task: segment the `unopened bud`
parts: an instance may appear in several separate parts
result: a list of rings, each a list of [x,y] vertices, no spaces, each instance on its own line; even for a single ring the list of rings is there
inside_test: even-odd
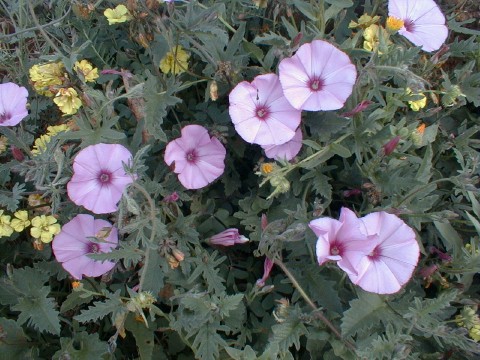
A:
[[[394,151],[398,144],[401,138],[399,137],[401,136],[397,136],[395,137],[385,144],[383,146],[383,152],[384,156],[388,156]]]

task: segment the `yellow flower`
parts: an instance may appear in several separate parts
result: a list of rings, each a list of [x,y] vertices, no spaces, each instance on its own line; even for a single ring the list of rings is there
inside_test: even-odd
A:
[[[365,29],[372,25],[376,23],[380,20],[380,16],[375,16],[373,17],[367,14],[363,14],[359,19],[358,23],[352,20],[349,25],[349,28],[355,28],[359,27]]]
[[[61,124],[63,125],[48,126],[47,129],[47,135],[52,136],[54,136],[62,132],[65,132],[70,130],[71,129],[67,126],[69,125]]]
[[[52,241],[54,235],[58,234],[61,228],[59,224],[57,224],[57,219],[50,215],[48,216],[42,215],[33,218],[31,222],[32,226],[30,233],[33,238],[41,240],[44,243],[48,243]]]
[[[4,136],[0,136],[0,154],[6,151],[8,143],[8,139]]]
[[[370,51],[377,51],[380,43],[380,35],[387,43],[391,42],[388,39],[388,34],[383,27],[379,26],[374,23],[364,30],[363,36],[365,40],[363,44],[364,49]],[[381,55],[383,53],[380,51],[377,52]]]
[[[389,16],[386,21],[386,29],[393,33],[394,33],[401,29],[404,25],[404,21],[395,17],[391,16]]]
[[[50,86],[62,85],[65,74],[64,71],[64,66],[60,61],[55,63],[38,64],[29,69],[29,74],[30,78],[33,84],[34,89],[40,94],[45,96],[52,97],[55,95],[55,92],[50,91]]]
[[[85,60],[81,60],[80,62],[78,61],[75,63],[74,68],[78,73],[82,74],[86,82],[93,82],[99,77],[98,70],[98,69],[93,67],[93,66],[89,61]]]
[[[62,112],[66,115],[72,115],[76,113],[78,109],[82,106],[82,102],[78,97],[76,90],[70,87],[66,89],[65,88],[59,89],[58,93],[54,99],[54,101]]]
[[[20,232],[30,225],[30,222],[28,218],[28,212],[25,210],[21,210],[14,213],[14,217],[15,217],[11,222],[11,226],[16,232]]]
[[[476,324],[478,325],[474,325],[469,331],[469,335],[475,342],[479,342],[480,340],[480,324]]]
[[[173,50],[169,52],[164,56],[160,62],[160,68],[162,72],[167,73],[171,72],[176,75],[181,73],[185,71],[188,67],[188,61],[190,54],[183,50],[182,46],[178,45]]]
[[[4,211],[0,209],[0,237],[5,236],[11,236],[14,230],[11,226],[11,216],[9,215],[3,215]]]
[[[109,8],[104,11],[104,16],[107,18],[109,25],[117,24],[118,23],[122,23],[132,19],[132,17],[125,5],[121,4],[122,5],[117,5],[115,9],[111,9]]]
[[[406,88],[406,93],[410,95],[410,94],[416,96],[421,96],[421,98],[417,100],[408,101],[408,103],[410,107],[413,111],[418,111],[426,106],[427,100],[426,96],[422,93],[418,93],[412,94],[412,90],[410,88]]]
[[[262,175],[266,175],[272,172],[276,167],[275,163],[263,163],[260,167],[261,173]]]
[[[32,155],[35,156],[42,153],[46,150],[48,142],[49,143],[51,139],[51,137],[50,136],[45,134],[35,139],[34,145],[31,151]]]

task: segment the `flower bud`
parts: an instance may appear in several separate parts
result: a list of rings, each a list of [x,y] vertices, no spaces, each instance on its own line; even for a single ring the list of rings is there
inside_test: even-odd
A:
[[[245,243],[250,240],[244,236],[239,234],[239,230],[235,228],[229,228],[218,234],[213,236],[209,239],[209,243],[213,245],[228,246],[232,246],[232,245]]]
[[[15,160],[22,162],[24,159],[25,158],[23,152],[18,148],[12,145],[11,148],[12,154]]]
[[[399,137],[401,136],[397,136],[395,137],[385,144],[383,146],[383,154],[384,156],[388,156],[394,151],[398,144],[401,138]]]

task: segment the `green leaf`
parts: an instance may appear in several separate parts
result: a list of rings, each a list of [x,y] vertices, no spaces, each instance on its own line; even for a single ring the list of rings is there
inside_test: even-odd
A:
[[[26,323],[39,331],[59,335],[60,333],[59,311],[55,310],[56,304],[53,298],[49,298],[47,297],[50,292],[50,287],[42,287],[35,297],[24,297],[20,298],[18,304],[12,306],[12,310],[21,312],[18,318],[19,325]]]
[[[127,311],[125,306],[120,298],[120,290],[118,290],[114,293],[107,294],[107,299],[104,301],[97,301],[92,304],[87,310],[82,310],[80,314],[75,316],[74,319],[80,322],[85,322],[99,320],[112,313],[112,318],[115,318],[116,315],[122,312]]]
[[[149,360],[153,359],[154,341],[154,330],[146,327],[144,322],[140,322],[135,320],[134,315],[130,313],[125,323],[125,328],[132,333],[135,338],[136,344],[141,360]]]
[[[192,349],[194,350],[197,359],[205,360],[218,359],[220,347],[226,347],[227,343],[223,339],[218,333],[220,329],[217,325],[211,324],[205,324],[202,328],[196,335],[192,345]]]
[[[2,337],[1,335],[0,348],[0,360],[23,359],[32,358],[27,354],[30,350],[30,345],[26,336],[21,326],[16,322],[10,319],[7,319],[0,317],[0,326]]]
[[[415,178],[419,181],[425,184],[428,183],[428,182],[431,177],[432,164],[432,160],[433,154],[431,145],[430,144],[426,147],[426,151],[420,167]]]
[[[154,138],[163,142],[167,142],[167,138],[162,128],[164,118],[167,116],[167,108],[181,102],[181,99],[173,95],[179,90],[179,85],[172,76],[166,79],[166,89],[162,86],[156,76],[147,71],[147,79],[145,83],[144,93],[145,101],[145,125],[147,130]]]
[[[457,232],[449,222],[442,222],[434,221],[435,228],[437,229],[442,239],[446,249],[449,251],[453,250],[455,256],[458,254],[463,246],[463,240]]]
[[[341,326],[342,334],[345,338],[358,332],[363,329],[367,329],[385,319],[388,309],[381,296],[376,294],[359,291],[359,298],[350,301],[350,308],[344,312]]]
[[[236,349],[232,347],[226,347],[225,350],[230,357],[234,360],[256,360],[257,358],[255,351],[248,345],[242,350]]]
[[[288,318],[285,322],[275,325],[272,328],[273,336],[272,341],[278,343],[280,351],[287,352],[290,346],[294,345],[297,350],[301,349],[300,348],[300,337],[304,335],[309,334],[305,326],[299,319],[292,316]]]
[[[55,353],[52,359],[55,360],[61,360],[65,359],[78,360],[106,359],[110,359],[109,348],[107,343],[99,340],[98,334],[89,334],[85,332],[80,332],[75,334],[75,336],[71,338],[60,338],[61,349]]]
[[[218,294],[222,293],[225,289],[223,282],[225,281],[222,277],[218,275],[219,271],[219,266],[226,258],[225,256],[217,257],[219,252],[215,251],[211,254],[207,254],[204,250],[197,248],[196,251],[198,255],[191,259],[194,264],[195,269],[190,276],[187,283],[193,283],[200,275],[204,279],[209,292],[213,291]]]

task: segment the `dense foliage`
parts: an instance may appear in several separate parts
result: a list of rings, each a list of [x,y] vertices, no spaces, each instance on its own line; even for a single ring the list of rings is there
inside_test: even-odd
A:
[[[406,32],[410,25],[391,17],[393,5],[404,0],[241,0],[207,1],[0,0],[0,72],[3,84],[14,83],[28,90],[28,115],[18,112],[18,124],[5,123],[10,105],[22,98],[18,87],[0,91],[0,246],[0,359],[472,359],[480,356],[479,280],[480,262],[479,142],[480,112],[480,5],[474,0],[435,0],[445,17],[448,37],[443,41],[440,27],[417,44]],[[312,231],[308,225],[314,219],[338,219],[343,207],[362,217],[373,213],[394,214],[417,242],[421,253],[414,271],[394,294],[365,291],[363,283],[331,261],[320,261],[317,245],[322,230]],[[334,46],[343,62],[349,64],[352,91],[336,97],[340,105],[306,109],[286,87],[285,75],[305,44],[321,44],[326,49]],[[255,89],[263,97],[259,78],[280,82],[291,106],[288,111],[300,117],[301,150],[290,159],[274,160],[267,145],[282,145],[293,136],[299,120],[290,129],[289,139],[279,139],[285,132],[272,130],[273,140],[253,139],[249,126],[240,129],[243,114],[235,112],[237,89]],[[90,166],[101,168],[116,163],[117,176],[103,172],[99,178],[117,189],[107,196],[81,172]],[[190,168],[194,153],[183,152],[183,143],[195,142],[195,148],[214,157]],[[321,81],[308,85],[316,91]]]

